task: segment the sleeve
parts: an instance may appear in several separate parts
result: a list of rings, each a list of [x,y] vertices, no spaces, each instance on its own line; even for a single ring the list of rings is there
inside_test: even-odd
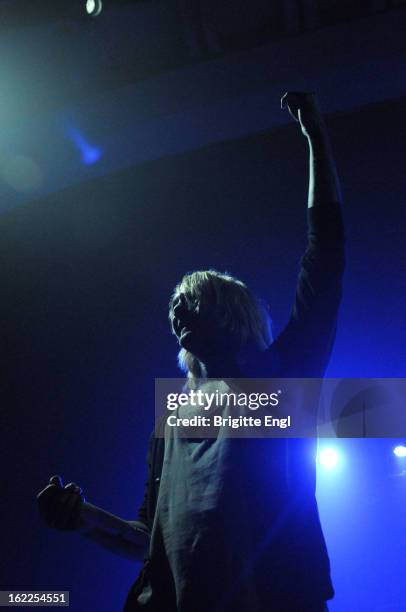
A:
[[[154,443],[155,439],[154,432],[151,433],[149,440],[147,456],[147,479],[145,483],[143,500],[140,506],[138,511],[137,520],[142,523],[150,529],[149,511],[151,491],[153,484],[153,467]]]
[[[308,242],[306,250],[302,258],[292,313],[287,325],[269,350],[276,351],[281,375],[285,377],[322,377],[328,364],[335,336],[337,315],[342,293],[342,280],[345,259],[344,250],[344,233],[341,206],[335,202],[327,202],[308,209]]]

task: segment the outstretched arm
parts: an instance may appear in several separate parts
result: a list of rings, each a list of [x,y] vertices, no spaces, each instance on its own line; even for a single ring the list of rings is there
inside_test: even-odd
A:
[[[149,529],[140,521],[127,521],[85,501],[80,487],[73,483],[63,486],[62,479],[58,476],[52,476],[49,485],[38,494],[37,498],[40,514],[49,527],[67,531],[76,531],[95,542],[104,548],[127,558],[142,561],[147,551],[149,544]]]
[[[83,535],[92,540],[104,548],[122,556],[131,559],[142,561],[148,550],[150,535],[146,526],[138,521],[127,521],[91,504],[84,502],[81,509],[78,530]]]

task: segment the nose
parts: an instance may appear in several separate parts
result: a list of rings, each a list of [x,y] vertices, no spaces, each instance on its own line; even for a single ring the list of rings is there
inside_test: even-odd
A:
[[[189,304],[187,299],[184,294],[179,294],[174,300],[172,310],[173,315],[172,320],[172,324],[175,334],[179,333],[184,325],[190,325],[191,319],[192,314],[189,308]]]
[[[174,299],[173,306],[173,313],[176,319],[177,318],[178,318],[180,314],[187,312],[188,308],[186,297],[184,294],[180,294]]]

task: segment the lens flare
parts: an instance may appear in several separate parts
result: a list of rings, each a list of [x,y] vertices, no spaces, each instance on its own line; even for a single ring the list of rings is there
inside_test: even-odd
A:
[[[324,448],[319,452],[319,456],[318,458],[320,465],[326,469],[332,469],[337,466],[339,460],[339,456],[336,450],[332,448]]]

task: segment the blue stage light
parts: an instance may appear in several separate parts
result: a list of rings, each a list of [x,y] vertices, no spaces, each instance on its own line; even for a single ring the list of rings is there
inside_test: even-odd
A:
[[[318,456],[318,460],[320,465],[326,469],[332,469],[336,467],[339,461],[339,454],[335,449],[326,447],[320,450]]]
[[[402,445],[398,445],[393,450],[393,452],[397,458],[402,458],[406,457],[406,446]]]
[[[80,151],[82,163],[86,165],[91,165],[95,163],[100,159],[102,155],[102,151],[101,149],[90,144],[79,130],[75,127],[69,126],[66,130],[67,135],[77,148]]]
[[[85,148],[83,148],[82,153],[82,159],[83,163],[87,165],[91,165],[95,163],[99,160],[101,156],[101,151],[97,148],[89,145]]]

